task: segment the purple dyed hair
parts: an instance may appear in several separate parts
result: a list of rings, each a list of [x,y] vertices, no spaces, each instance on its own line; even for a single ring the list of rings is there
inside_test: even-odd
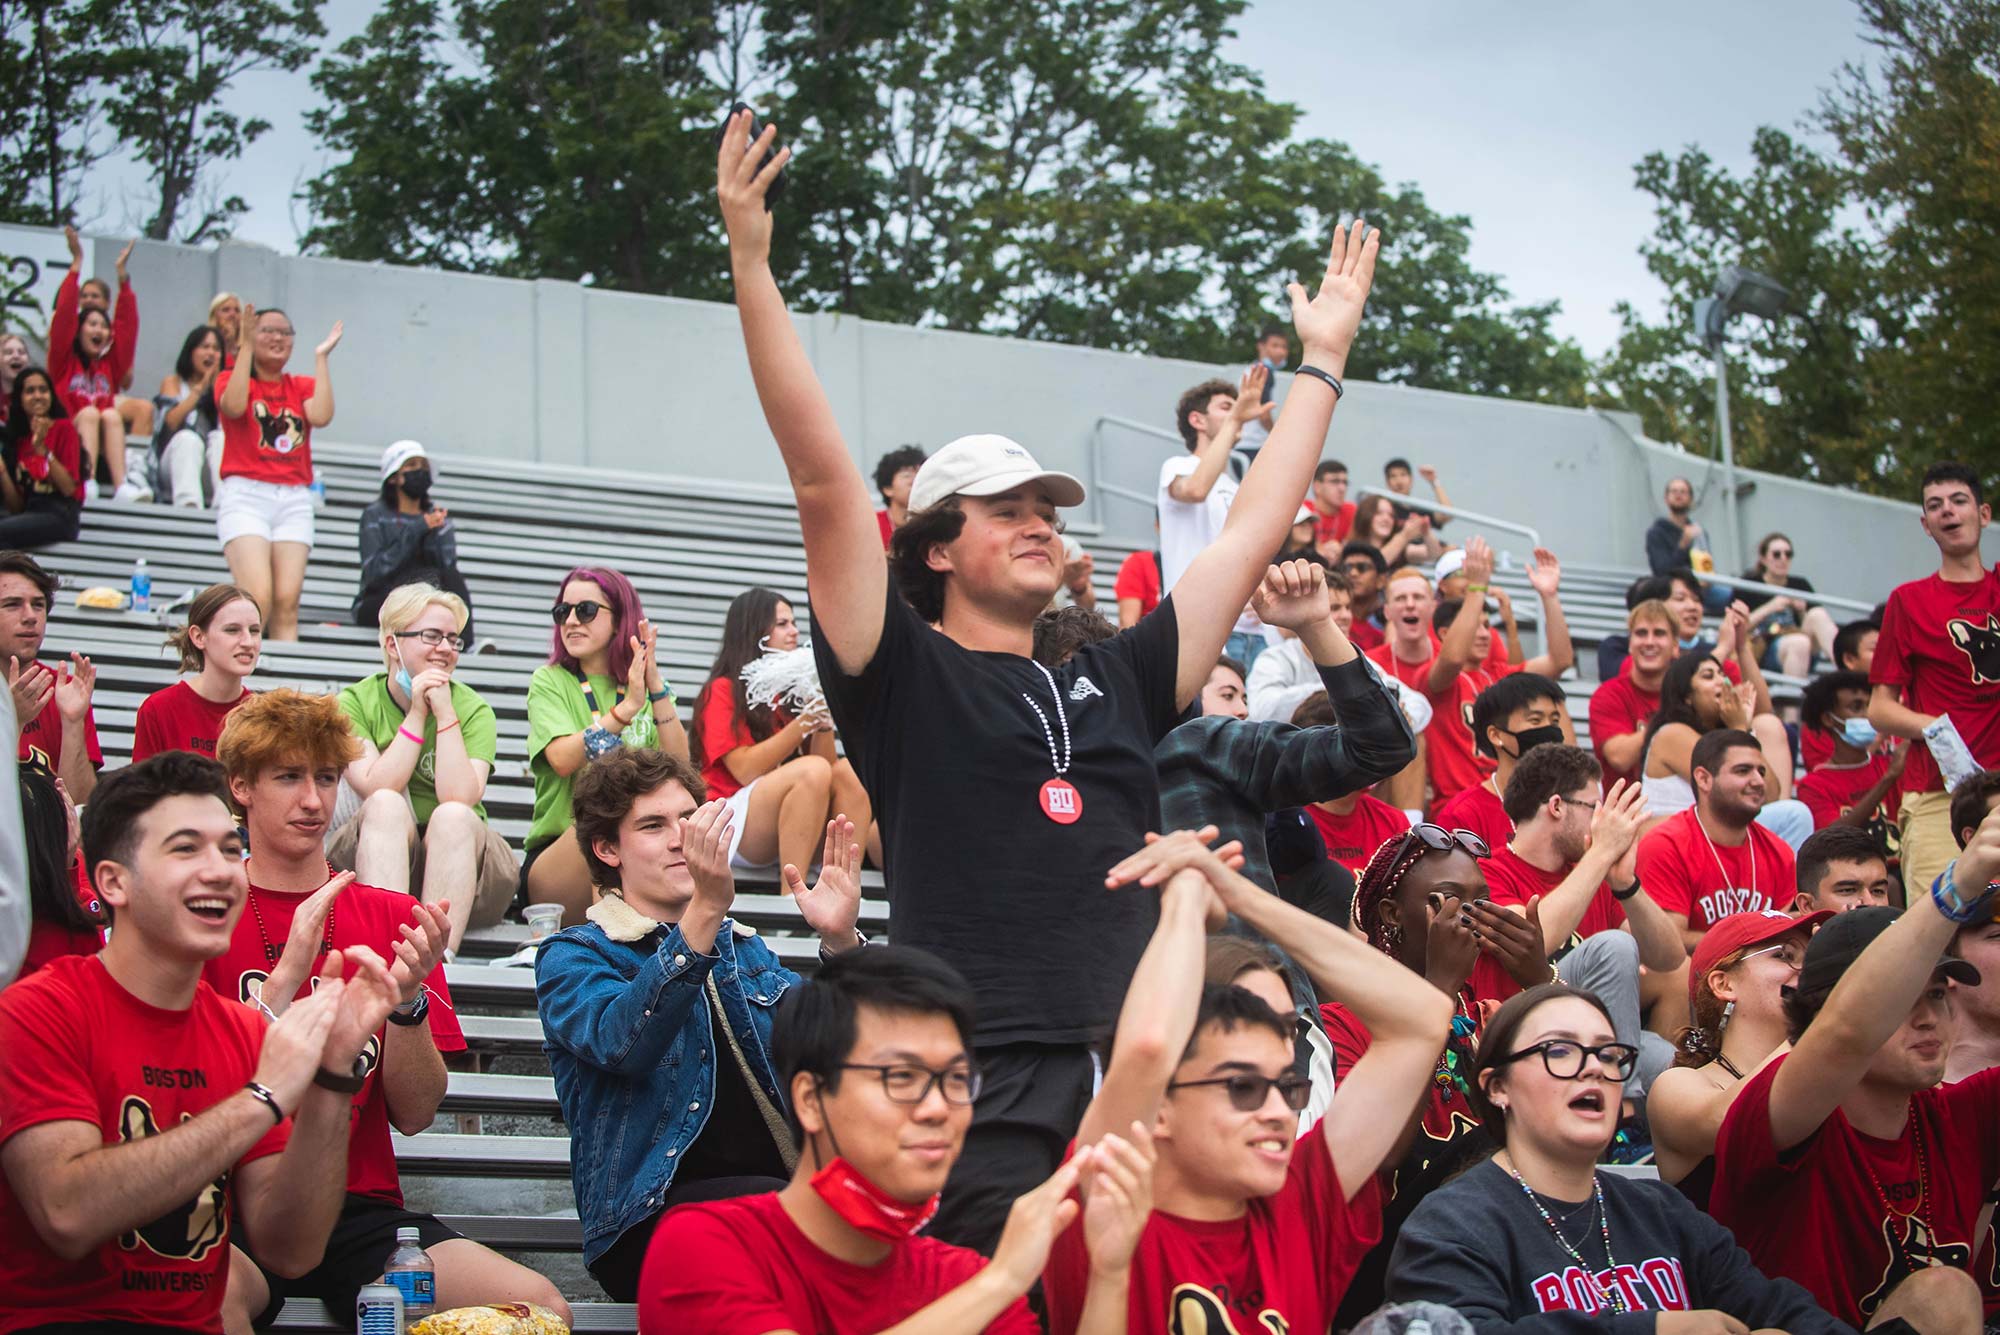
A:
[[[630,639],[644,613],[638,594],[627,577],[609,568],[578,567],[568,572],[558,584],[557,599],[561,598],[563,588],[571,581],[585,580],[596,584],[605,592],[613,619],[613,633],[608,649],[610,675],[616,682],[624,681],[631,667],[633,656]],[[579,664],[564,646],[561,626],[552,630],[552,648],[549,662],[575,672]]]

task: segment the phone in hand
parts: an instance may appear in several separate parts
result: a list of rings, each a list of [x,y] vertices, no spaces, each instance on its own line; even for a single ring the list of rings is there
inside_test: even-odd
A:
[[[756,116],[754,109],[739,101],[730,108],[715,134],[716,147],[720,148],[730,120],[740,113],[747,111],[752,114],[748,130],[748,142],[754,142],[764,127]],[[770,211],[783,192],[787,182],[786,169],[781,168],[771,182],[764,198],[766,210]],[[778,146],[774,143],[764,159],[767,164],[776,156]]]

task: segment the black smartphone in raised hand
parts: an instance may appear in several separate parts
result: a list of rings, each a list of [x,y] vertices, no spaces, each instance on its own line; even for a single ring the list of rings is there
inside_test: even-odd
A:
[[[764,128],[751,107],[742,102],[737,102],[730,109],[715,135],[715,142],[719,151],[730,121],[741,112],[749,112],[751,117],[746,142],[753,143]],[[786,185],[786,169],[780,168],[770,185],[764,197],[765,208],[770,211],[783,192]],[[766,156],[764,163],[768,163],[777,155],[778,147],[775,141]]]

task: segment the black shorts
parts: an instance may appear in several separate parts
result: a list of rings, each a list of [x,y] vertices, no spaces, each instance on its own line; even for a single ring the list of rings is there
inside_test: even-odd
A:
[[[1021,1043],[977,1049],[983,1084],[963,1147],[944,1188],[940,1208],[928,1231],[930,1236],[991,1256],[1017,1197],[1041,1183],[1060,1165],[1094,1092],[1098,1068],[1092,1049],[1086,1046]]]
[[[331,1233],[320,1265],[296,1280],[276,1276],[253,1258],[271,1293],[270,1303],[252,1321],[259,1330],[274,1324],[287,1297],[318,1299],[325,1303],[336,1322],[346,1323],[352,1316],[359,1290],[379,1277],[395,1247],[398,1228],[416,1227],[423,1247],[464,1236],[430,1215],[412,1212],[376,1199],[349,1194]]]

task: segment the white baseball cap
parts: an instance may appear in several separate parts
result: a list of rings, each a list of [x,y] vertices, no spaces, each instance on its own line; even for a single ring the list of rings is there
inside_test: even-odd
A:
[[[1465,562],[1465,555],[1463,549],[1453,549],[1439,556],[1433,569],[1433,581],[1440,583],[1446,578],[1461,571]]]
[[[405,439],[390,444],[383,452],[380,468],[380,480],[386,482],[412,458],[420,457],[429,458],[423,444],[413,440]]]
[[[1082,483],[1070,474],[1043,469],[1022,445],[999,434],[981,434],[961,437],[945,445],[923,463],[912,486],[908,509],[913,513],[927,510],[953,495],[992,496],[1032,483],[1044,484],[1054,505],[1061,507],[1080,505],[1086,496]]]

